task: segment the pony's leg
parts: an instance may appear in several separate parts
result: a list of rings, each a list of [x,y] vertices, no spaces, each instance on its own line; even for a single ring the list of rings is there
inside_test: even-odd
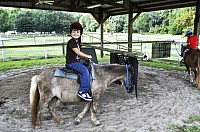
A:
[[[196,74],[196,85],[199,89],[200,85],[200,67],[197,67]]]
[[[53,119],[56,123],[64,123],[64,122],[59,116],[56,112],[55,107],[56,103],[58,100],[59,99],[55,96],[49,101],[48,106],[48,107]]]
[[[188,71],[186,71],[188,70],[184,71],[184,78],[186,81],[187,77]]]
[[[196,82],[197,78],[197,68],[193,68],[192,71],[193,83],[194,86],[197,86],[198,84],[197,80]]]
[[[45,103],[44,95],[40,93],[40,98],[38,108],[38,114],[37,119],[38,123],[37,121],[39,127],[41,127],[41,123],[42,125],[41,121],[42,113]]]
[[[198,74],[197,76],[196,74],[195,82],[196,82],[195,86],[198,87],[199,87],[199,82],[200,84],[199,79],[200,79]]]
[[[187,80],[187,74],[190,78],[190,67],[186,65],[184,66],[186,66],[186,70],[184,72],[184,79]]]
[[[190,81],[192,84],[194,80],[193,79],[192,70],[190,66],[189,71],[190,77]]]
[[[94,125],[97,126],[101,125],[100,121],[98,121],[96,116],[97,110],[97,101],[93,101],[91,107],[90,106],[91,115],[91,119]]]
[[[86,103],[86,104],[82,112],[78,114],[78,115],[75,119],[75,124],[78,125],[81,121],[84,116],[88,110],[91,104],[91,102],[90,102]]]

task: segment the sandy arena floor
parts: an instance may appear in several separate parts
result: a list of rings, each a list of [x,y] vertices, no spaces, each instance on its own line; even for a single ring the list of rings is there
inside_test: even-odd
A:
[[[44,118],[42,128],[34,130],[37,132],[79,132],[83,131],[94,132],[163,132],[173,132],[174,130],[170,129],[170,125],[189,125],[184,123],[184,120],[193,114],[198,114],[200,109],[199,99],[200,95],[200,90],[194,87],[188,82],[182,78],[184,72],[176,71],[169,71],[161,69],[142,66],[139,66],[138,91],[138,101],[135,97],[134,93],[130,94],[126,93],[124,88],[116,85],[111,85],[107,91],[101,96],[98,108],[98,113],[97,115],[102,124],[98,127],[92,126],[89,112],[78,126],[74,124],[74,119],[78,113],[82,110],[84,104],[83,102],[76,105],[65,105],[61,102],[56,105],[59,112],[63,117],[65,124],[56,124],[49,118]],[[30,121],[29,98],[30,81],[32,76],[40,73],[43,68],[53,68],[49,66],[45,66],[43,67],[36,67],[0,72],[0,131],[5,132],[28,132],[34,131],[31,127]]]

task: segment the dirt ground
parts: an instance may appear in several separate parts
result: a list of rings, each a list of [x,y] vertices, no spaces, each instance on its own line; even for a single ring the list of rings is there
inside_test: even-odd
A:
[[[32,76],[41,72],[42,69],[48,68],[52,68],[52,66],[45,66],[43,67],[35,67],[22,69],[12,70],[4,72],[0,72],[0,131],[5,132],[30,132],[34,131],[39,132],[79,132],[83,131],[90,132],[160,132],[171,132],[176,131],[170,128],[172,124],[181,126],[186,125],[191,125],[184,122],[191,115],[199,114],[200,106],[199,101],[200,91],[182,78],[184,72],[176,71],[170,71],[162,69],[139,66],[138,91],[138,99],[136,99],[134,93],[130,94],[126,93],[125,89],[116,85],[111,85],[101,97],[99,102],[97,115],[102,124],[102,125],[96,127],[92,125],[90,118],[90,113],[88,113],[79,125],[74,125],[74,119],[78,113],[83,109],[84,102],[72,105],[66,105],[61,102],[58,102],[57,109],[62,116],[66,124],[55,124],[47,115],[42,121],[42,128],[34,130],[31,128],[29,104],[29,97],[30,81]]]

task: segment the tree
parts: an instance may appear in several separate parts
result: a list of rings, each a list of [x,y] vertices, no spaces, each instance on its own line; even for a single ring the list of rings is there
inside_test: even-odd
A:
[[[84,26],[84,31],[91,32],[96,32],[99,26],[95,19],[90,15],[79,15],[65,12],[61,11],[43,10],[29,10],[31,9],[22,10],[18,9],[10,10],[0,9],[0,31],[5,32],[11,29],[15,29],[20,32],[32,32],[51,33],[55,31],[57,33],[61,33],[65,32],[69,33],[69,27],[72,22],[78,21]],[[145,12],[140,15],[133,24],[133,32],[140,33],[163,33],[178,34],[182,34],[185,30],[189,29],[193,29],[193,26],[195,14],[195,7],[189,7],[187,8],[174,9],[150,12]],[[119,16],[111,16],[104,24],[104,31],[109,32],[128,32],[128,15],[121,15]]]
[[[28,35],[28,32],[34,32],[35,23],[34,25],[33,20],[33,15],[31,11],[23,11],[21,12],[17,15],[15,20],[15,24],[17,31],[23,33],[21,32],[26,32]]]
[[[8,10],[7,10],[9,14],[9,20],[8,21],[10,26],[9,30],[15,30],[16,29],[15,26],[15,20],[16,16],[18,13],[19,12],[22,10],[19,8],[12,8]]]
[[[99,25],[93,17],[92,15],[83,15],[85,16],[81,16],[79,20],[83,25],[84,29],[84,31],[89,32],[96,32],[96,31],[99,26]]]
[[[7,31],[10,29],[9,18],[9,14],[6,10],[2,9],[0,9],[0,24],[1,22],[0,27],[0,31],[5,33]]]
[[[142,33],[149,32],[150,28],[150,26],[153,24],[149,23],[151,20],[151,18],[149,14],[147,13],[142,13],[141,16],[137,17],[139,18],[137,19],[136,20],[133,24],[133,31],[135,32]]]
[[[193,29],[193,25],[195,16],[195,9],[194,7],[190,7],[188,8],[184,8],[180,10],[179,11],[180,14],[177,16],[176,21],[177,25],[177,29],[181,30],[180,31],[180,33],[182,33],[186,31],[188,29]]]

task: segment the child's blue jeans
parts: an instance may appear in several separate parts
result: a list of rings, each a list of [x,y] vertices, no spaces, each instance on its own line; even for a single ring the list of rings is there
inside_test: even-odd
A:
[[[65,65],[72,69],[79,72],[80,74],[80,87],[79,92],[88,93],[90,89],[90,78],[88,69],[80,62],[73,62],[75,63],[67,64]]]

